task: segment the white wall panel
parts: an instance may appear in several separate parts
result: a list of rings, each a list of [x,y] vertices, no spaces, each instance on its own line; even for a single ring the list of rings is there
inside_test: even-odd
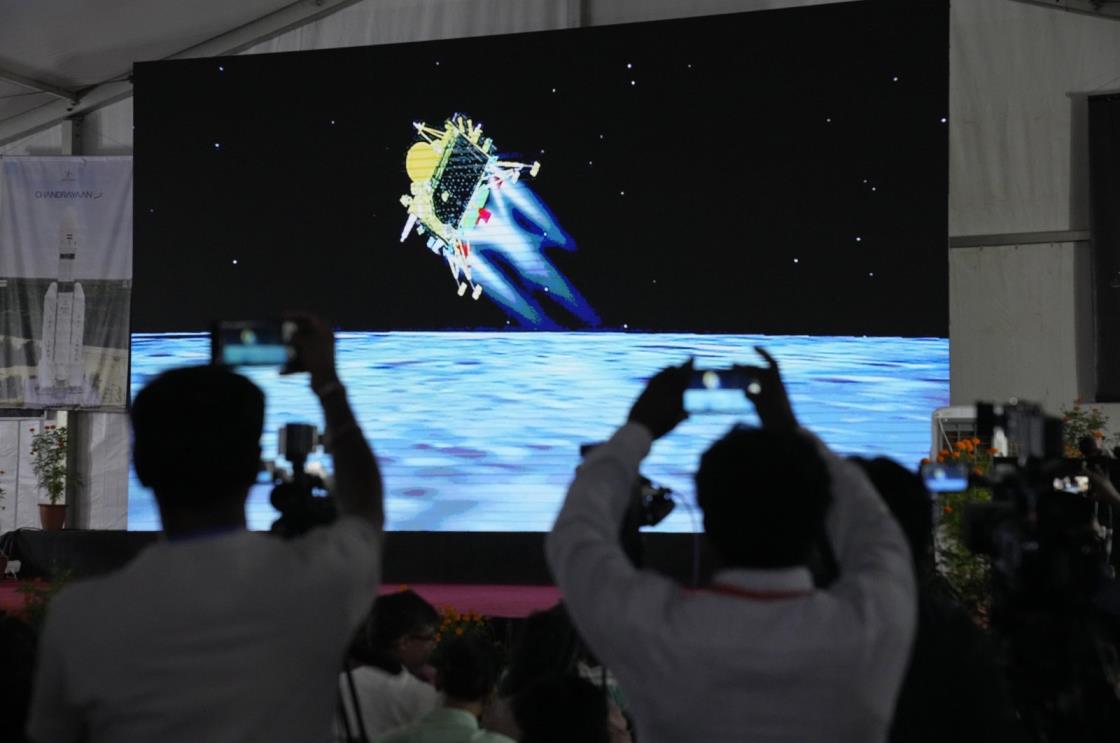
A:
[[[951,5],[950,102],[950,234],[957,235],[1087,229],[1087,161],[1083,115],[1074,116],[1078,100],[1073,94],[1120,89],[1120,22],[1007,0],[958,0]]]
[[[951,7],[950,98],[950,235],[981,235],[1088,229],[1088,167],[1086,94],[1120,89],[1120,22],[1005,0],[956,0]],[[1093,393],[1091,274],[1087,243],[950,250],[951,382],[953,404],[1017,396],[1042,402],[1053,412]]]

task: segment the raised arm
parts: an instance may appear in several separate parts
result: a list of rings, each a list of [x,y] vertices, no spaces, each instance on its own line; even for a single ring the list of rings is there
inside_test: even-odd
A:
[[[830,590],[855,607],[867,631],[874,633],[885,625],[913,625],[916,591],[908,545],[898,526],[876,491],[859,468],[838,456],[807,430],[801,429],[813,438],[830,474],[832,502],[826,522],[828,536],[839,565],[840,577]],[[755,348],[766,361],[766,366],[742,366],[736,367],[757,383],[747,389],[764,428],[787,429],[800,427],[793,412],[776,360],[762,348]]]
[[[311,387],[321,402],[326,423],[326,446],[332,457],[335,473],[335,499],[340,515],[355,515],[369,520],[380,530],[384,524],[382,479],[376,459],[355,418],[336,370],[333,333],[320,319],[308,316],[296,317],[297,329],[292,341],[303,367],[310,373]]]
[[[670,581],[652,573],[637,570],[625,554],[620,543],[620,528],[632,494],[641,460],[648,454],[653,439],[667,433],[684,418],[683,395],[692,368],[691,364],[669,368],[656,375],[632,409],[629,420],[611,439],[588,455],[580,467],[545,545],[550,567],[582,636],[608,665],[622,654],[645,651],[634,630],[660,614],[652,608],[664,600],[675,587]]]

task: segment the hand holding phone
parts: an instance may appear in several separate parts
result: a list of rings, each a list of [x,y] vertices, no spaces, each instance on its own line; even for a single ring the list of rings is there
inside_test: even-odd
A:
[[[290,338],[290,343],[296,355],[284,372],[306,371],[310,373],[312,387],[318,390],[331,383],[338,381],[335,363],[335,343],[333,331],[322,319],[311,315],[292,315],[288,318],[296,330]]]
[[[799,425],[795,415],[776,360],[762,346],[755,346],[755,350],[766,362],[766,366],[738,365],[734,367],[739,372],[749,375],[754,382],[745,389],[746,395],[754,405],[763,427],[772,429],[791,430],[796,429]]]

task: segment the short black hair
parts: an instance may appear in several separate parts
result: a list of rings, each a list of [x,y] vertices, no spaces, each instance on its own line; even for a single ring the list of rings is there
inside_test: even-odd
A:
[[[736,426],[703,454],[696,477],[697,501],[704,514],[704,531],[716,554],[724,564],[732,567],[779,568],[806,564],[819,536],[831,500],[829,472],[813,441],[803,432]]]
[[[559,603],[547,610],[534,612],[525,620],[520,635],[514,645],[508,671],[502,682],[501,691],[504,697],[515,695],[541,677],[574,671],[582,651],[582,642],[563,603]]]
[[[139,480],[160,495],[162,491],[190,492],[192,498],[199,502],[208,497],[250,487],[260,470],[260,441],[264,419],[264,394],[254,383],[224,367],[196,366],[171,370],[163,373],[150,382],[136,395],[131,408],[134,462]]]
[[[932,560],[933,540],[933,504],[931,494],[918,474],[885,457],[870,459],[852,457],[851,461],[861,467],[896,520],[909,544],[915,564],[920,567],[927,565]]]
[[[496,650],[492,644],[472,635],[465,635],[455,638],[443,647],[437,667],[440,690],[450,699],[471,702],[483,700],[491,695],[497,683],[499,672],[499,665]]]
[[[382,595],[376,599],[367,621],[366,629],[369,646],[374,652],[383,652],[391,650],[402,637],[419,632],[426,627],[440,624],[440,613],[428,602],[412,590],[404,590],[398,592]]]
[[[570,743],[575,740],[584,743],[606,743],[610,740],[609,725],[609,710],[605,692],[586,679],[573,674],[552,674],[536,681],[516,696],[513,701],[514,717],[522,733],[520,743]]]

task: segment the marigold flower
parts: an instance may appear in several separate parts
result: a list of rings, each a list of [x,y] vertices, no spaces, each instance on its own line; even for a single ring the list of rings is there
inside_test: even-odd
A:
[[[970,440],[974,446],[977,446],[981,444],[981,439],[978,437],[974,437]]]
[[[930,459],[927,457],[925,457],[921,459],[920,464],[922,465],[926,465],[930,463]]]
[[[995,456],[999,454],[999,450],[993,447],[988,449],[988,453],[993,456]]]
[[[936,460],[939,464],[943,463],[946,461],[946,457],[943,455],[939,454]]]
[[[951,506],[949,505],[945,505],[942,511],[946,514],[951,514],[953,510]]]
[[[964,440],[959,440],[954,445],[954,450],[961,451],[965,449],[968,443]]]

